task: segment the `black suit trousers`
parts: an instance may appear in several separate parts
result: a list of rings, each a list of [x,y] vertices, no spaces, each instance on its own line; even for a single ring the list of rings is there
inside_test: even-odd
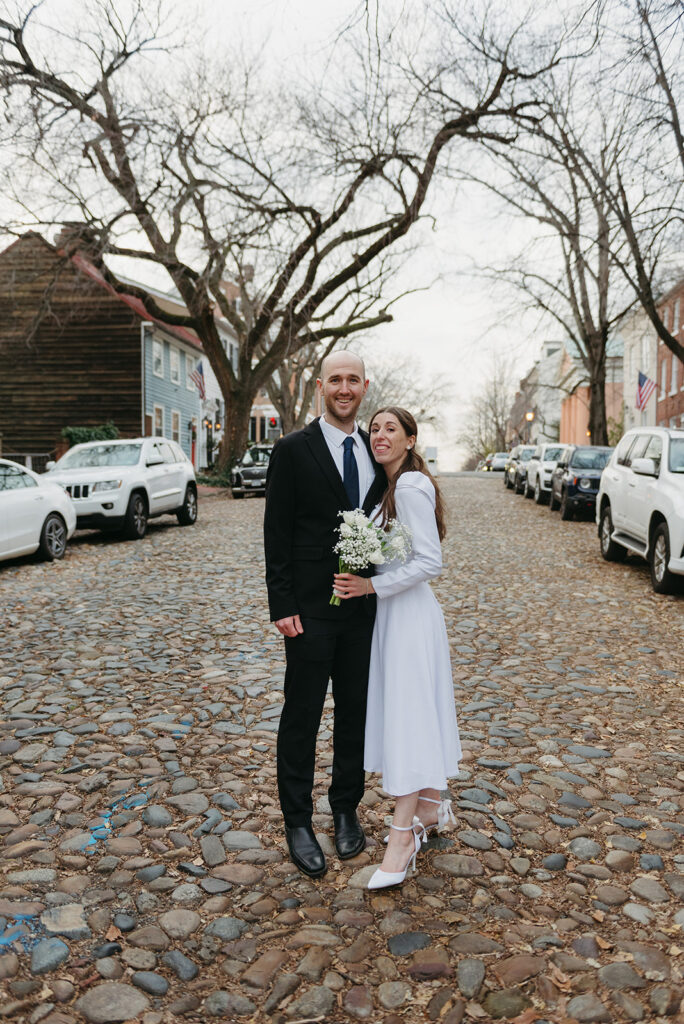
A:
[[[363,605],[364,599],[358,599],[358,605],[353,614],[340,621],[302,617],[303,633],[294,638],[285,638],[286,657],[285,698],[278,734],[277,759],[279,797],[286,825],[290,828],[309,824],[313,813],[312,792],[314,777],[316,741],[329,679],[331,679],[335,710],[334,715],[332,779],[328,792],[332,812],[350,812],[355,810],[364,792],[363,754],[369,662],[374,618]]]

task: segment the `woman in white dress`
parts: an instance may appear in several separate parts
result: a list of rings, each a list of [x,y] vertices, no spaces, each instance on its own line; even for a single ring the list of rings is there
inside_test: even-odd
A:
[[[409,412],[390,406],[375,413],[369,425],[372,453],[387,473],[388,487],[374,515],[383,525],[395,517],[411,531],[411,554],[406,562],[380,565],[371,581],[348,573],[335,575],[335,590],[344,599],[374,592],[378,598],[370,664],[364,763],[367,771],[381,773],[383,789],[397,798],[385,857],[368,884],[373,889],[402,883],[420,847],[425,828],[436,825],[441,829],[451,815],[449,803],[440,801],[440,790],[446,789],[447,779],[457,774],[461,752],[455,709],[449,647],[443,615],[427,581],[441,574],[441,541],[445,534],[443,506],[439,489],[416,449],[417,424]]]

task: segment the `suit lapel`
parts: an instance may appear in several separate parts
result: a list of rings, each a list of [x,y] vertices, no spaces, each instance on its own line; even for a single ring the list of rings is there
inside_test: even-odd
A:
[[[344,485],[319,424],[318,420],[313,420],[305,430],[308,444],[315,459],[334,491],[340,504],[340,510],[350,510],[351,506]]]
[[[367,516],[379,502],[387,485],[386,475],[381,466],[377,464],[372,454],[369,435],[365,431],[359,430],[359,433],[365,444],[370,458],[375,471],[375,475],[362,506],[364,512]]]

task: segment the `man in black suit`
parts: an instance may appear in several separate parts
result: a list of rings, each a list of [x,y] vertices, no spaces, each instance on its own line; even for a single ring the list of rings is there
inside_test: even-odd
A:
[[[361,507],[368,514],[379,500],[387,483],[383,471],[373,463],[367,434],[357,429],[355,417],[368,386],[362,360],[351,352],[338,351],[325,358],[317,384],[325,403],[325,414],[300,431],[285,436],[275,445],[269,464],[264,525],[267,586],[271,619],[284,637],[286,654],[285,698],[278,735],[277,763],[279,795],[291,859],[305,874],[315,877],[326,872],[325,857],[311,827],[316,739],[329,679],[332,683],[335,706],[332,779],[329,792],[338,856],[347,860],[365,848],[365,836],[355,812],[364,790],[363,752],[370,648],[375,611],[375,597],[352,599],[330,606],[334,573],[338,571],[338,557],[334,553],[341,511]]]

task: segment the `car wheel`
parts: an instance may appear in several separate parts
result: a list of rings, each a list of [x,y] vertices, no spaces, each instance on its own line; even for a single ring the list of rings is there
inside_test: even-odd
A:
[[[551,511],[555,511],[559,508],[559,504],[558,500],[555,495],[552,483],[551,487],[549,501],[549,506]]]
[[[573,520],[574,512],[568,500],[567,491],[563,491],[561,496],[560,505],[560,511],[561,519],[565,521]]]
[[[533,489],[530,485],[529,481],[526,477],[524,488],[524,497],[527,499],[531,499],[533,496]]]
[[[652,585],[654,592],[661,594],[670,594],[675,591],[678,581],[677,577],[669,571],[670,549],[669,532],[667,524],[663,522],[658,525],[652,537],[649,552],[649,562]]]
[[[513,485],[510,480],[510,476],[507,472],[505,475],[504,483],[506,488],[508,489],[512,489]]]
[[[516,475],[514,489],[516,494],[521,494],[523,491],[524,484]]]
[[[534,494],[534,500],[537,505],[541,505],[545,503],[545,496],[541,489],[540,484],[538,476],[535,483]]]
[[[176,514],[178,521],[181,526],[186,526],[194,524],[197,520],[198,512],[197,494],[195,489],[191,484],[186,489],[183,505],[179,509]]]
[[[146,498],[139,492],[134,492],[130,496],[125,516],[123,533],[126,538],[133,539],[142,539],[146,534],[148,516]]]
[[[49,513],[43,525],[40,536],[39,549],[40,556],[47,561],[52,561],[62,559],[65,553],[67,544],[67,527],[61,516],[57,513]]]
[[[604,560],[617,562],[625,559],[627,555],[627,551],[622,545],[618,544],[612,540],[613,526],[610,506],[606,505],[601,513],[599,531],[601,553]]]

